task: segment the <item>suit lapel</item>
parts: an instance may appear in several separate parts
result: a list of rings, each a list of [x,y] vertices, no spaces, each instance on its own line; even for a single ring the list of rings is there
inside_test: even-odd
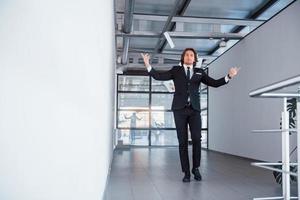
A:
[[[190,80],[192,80],[195,76],[196,73],[202,73],[195,67],[193,67],[193,75]]]
[[[193,74],[190,80],[191,80],[196,76],[194,75],[198,72],[196,68],[194,66],[193,69]]]
[[[183,65],[179,68],[181,68],[181,71],[184,76],[186,81],[188,81],[186,73]]]
[[[180,65],[181,70],[184,76],[186,81],[188,81],[187,75],[186,74],[185,69],[183,65]],[[193,67],[193,73],[191,77],[190,78],[191,81],[195,76],[196,73],[199,72],[197,68]]]
[[[190,79],[191,81],[194,76],[196,72],[195,69],[195,67],[193,67],[193,74]]]

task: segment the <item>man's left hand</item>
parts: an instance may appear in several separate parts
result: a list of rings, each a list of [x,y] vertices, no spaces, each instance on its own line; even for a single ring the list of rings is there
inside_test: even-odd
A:
[[[230,77],[231,78],[232,78],[237,75],[239,70],[241,69],[237,67],[233,67],[231,68],[230,69],[228,74]]]

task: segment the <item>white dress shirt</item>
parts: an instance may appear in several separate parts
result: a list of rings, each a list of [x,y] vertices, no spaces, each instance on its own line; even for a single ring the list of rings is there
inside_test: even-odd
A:
[[[190,74],[190,79],[193,75],[193,67],[194,66],[190,65],[183,64],[183,66],[185,70],[185,74],[187,75],[187,72],[189,66]]]

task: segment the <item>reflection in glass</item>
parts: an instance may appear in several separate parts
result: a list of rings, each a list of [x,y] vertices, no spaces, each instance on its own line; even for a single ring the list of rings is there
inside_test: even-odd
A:
[[[120,91],[117,95],[118,100],[117,123],[118,130],[116,135],[117,139],[128,145],[142,145],[149,146],[149,141],[153,145],[178,145],[176,130],[157,130],[160,129],[164,129],[175,128],[175,125],[172,111],[170,111],[173,98],[174,86],[173,81],[157,81],[151,78],[151,92],[150,89],[150,81],[149,76],[138,76],[118,75],[118,90]],[[201,84],[200,89],[200,100],[201,112],[202,128],[207,130],[207,106],[208,90],[206,85]],[[207,131],[202,131],[202,147],[207,148]],[[151,96],[151,112],[149,114],[150,94]],[[151,131],[151,142],[149,139],[149,131]],[[148,115],[151,114],[151,119]],[[189,141],[190,139],[190,132],[189,134]],[[139,130],[141,129],[147,129],[145,130]]]
[[[151,114],[151,126],[154,128],[175,128],[173,113],[171,112],[153,111]]]
[[[207,148],[207,131],[202,131],[201,134],[202,134],[201,147],[203,148]]]
[[[178,145],[177,135],[176,130],[152,130],[151,133],[151,144],[154,145]]]
[[[119,129],[117,135],[118,141],[123,141],[121,142],[125,145],[148,145],[148,138],[149,132],[148,130],[144,130],[124,129]]]
[[[201,115],[202,129],[206,129],[207,127],[208,122],[207,121],[207,110],[202,110]]]
[[[148,109],[149,107],[149,94],[133,93],[119,93],[118,98],[118,108],[121,109],[135,109],[133,110],[142,109]]]
[[[127,76],[123,75],[125,76],[118,76],[118,90],[121,91],[149,91],[149,77],[147,76]]]
[[[138,112],[140,111],[119,111],[118,114],[118,128],[148,128],[149,126],[149,113],[144,111]]]
[[[202,89],[200,93],[200,104],[201,112],[202,128],[205,129],[206,129],[208,125],[207,118],[207,111],[208,95],[207,97],[208,91],[207,86],[203,85],[202,83],[201,86]]]
[[[171,108],[171,106],[173,98],[173,94],[157,94],[153,93],[152,96],[151,109],[168,110],[172,109]]]
[[[159,92],[157,91],[162,92],[173,92],[175,91],[175,87],[173,82],[172,80],[166,81],[158,81],[152,78],[152,91]]]
[[[201,94],[200,103],[201,110],[203,110],[207,109],[207,97],[205,94],[204,96],[202,95]]]

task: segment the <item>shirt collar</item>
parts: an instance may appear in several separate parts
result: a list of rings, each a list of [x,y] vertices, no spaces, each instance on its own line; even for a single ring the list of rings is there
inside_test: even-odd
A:
[[[184,68],[187,69],[187,67],[190,67],[191,70],[193,67],[193,65],[189,65],[183,64]]]

